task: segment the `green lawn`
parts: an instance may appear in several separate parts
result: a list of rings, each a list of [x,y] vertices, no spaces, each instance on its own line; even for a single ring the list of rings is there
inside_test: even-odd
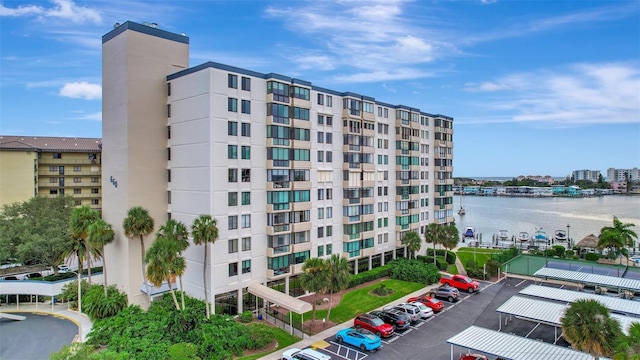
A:
[[[339,305],[335,307],[331,310],[331,316],[330,320],[336,324],[340,324],[353,318],[358,314],[373,310],[413,292],[425,287],[423,284],[390,279],[387,279],[380,282],[350,292],[344,295]],[[380,286],[380,284],[384,284],[387,288],[395,290],[393,294],[383,297],[370,294],[370,291]],[[327,310],[316,310],[316,319],[326,318]],[[293,314],[293,319],[294,323],[300,323],[300,316],[297,314]],[[311,319],[312,312],[308,312],[303,315],[305,320]]]
[[[288,333],[282,329],[276,328],[274,331],[274,335],[277,341],[278,345],[277,349],[249,356],[243,357],[238,358],[237,360],[255,360],[267,355],[273,352],[287,347],[301,340],[298,338]]]
[[[450,265],[449,266],[447,272],[453,275],[459,274],[459,272],[456,264],[452,264]]]
[[[456,253],[464,267],[469,260],[475,260],[477,264],[481,267],[490,259],[492,254],[497,253],[501,253],[505,250],[495,249],[473,248],[464,247],[466,248],[460,248]]]

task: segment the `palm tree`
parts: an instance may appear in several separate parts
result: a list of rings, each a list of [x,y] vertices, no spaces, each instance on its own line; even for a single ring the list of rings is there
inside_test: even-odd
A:
[[[83,242],[85,250],[83,255],[87,258],[88,264],[88,282],[91,286],[91,268],[90,253],[98,254],[99,252],[92,248],[87,240],[88,229],[90,225],[100,219],[100,214],[95,210],[86,205],[73,209],[70,216],[69,223],[72,240],[78,242]],[[83,269],[80,266],[78,271],[82,273]],[[79,264],[80,265],[80,258],[78,258]],[[77,256],[80,256],[79,251]]]
[[[601,229],[601,232],[607,231],[611,230],[619,234],[625,246],[631,247],[632,249],[635,248],[635,240],[633,239],[638,239],[638,235],[634,230],[630,229],[636,225],[632,223],[622,223],[615,215],[613,218],[613,227],[605,227]]]
[[[599,248],[605,248],[609,248],[608,257],[614,259],[616,258],[614,257],[620,253],[620,249],[624,248],[625,244],[623,239],[620,233],[614,229],[610,228],[602,228],[599,236],[598,245]]]
[[[187,228],[182,222],[171,219],[159,228],[159,229],[156,235],[156,239],[162,238],[174,242],[176,246],[178,255],[182,255],[182,251],[186,249],[189,245],[188,238],[189,234]],[[179,278],[180,283],[182,308],[185,309],[184,292],[181,275],[184,271],[183,268],[179,275],[176,273]]]
[[[616,345],[616,353],[613,358],[615,360],[636,360],[640,358],[640,323],[633,323],[629,328],[628,335],[620,337]]]
[[[328,275],[328,286],[327,290],[329,291],[330,295],[329,307],[327,315],[327,319],[330,319],[330,315],[332,306],[332,293],[339,292],[347,288],[351,275],[351,268],[348,260],[345,258],[337,254],[333,254],[325,263],[327,267]]]
[[[214,244],[219,237],[216,218],[215,220],[209,215],[202,214],[197,218],[194,221],[191,228],[191,232],[195,246],[204,244],[203,278],[203,286],[205,299],[207,320],[210,318],[210,305],[208,299],[206,272],[207,267],[208,245],[209,243]],[[214,312],[215,308],[213,308]]]
[[[145,271],[145,254],[144,237],[147,236],[153,232],[154,224],[153,218],[149,215],[148,210],[142,207],[133,207],[128,210],[127,216],[123,221],[123,227],[126,237],[130,239],[139,238],[141,249],[141,265],[143,280],[145,287],[149,304],[150,305],[151,301],[150,290],[146,280]]]
[[[99,219],[89,226],[87,235],[87,239],[93,248],[101,249],[103,261],[103,283],[105,298],[107,297],[107,275],[106,262],[104,248],[106,245],[111,243],[115,240],[115,235],[111,225],[102,219]]]
[[[433,242],[433,249],[434,265],[436,265],[436,257],[435,246],[437,243],[441,243],[441,240],[443,236],[444,230],[443,226],[435,223],[430,223],[426,228],[424,234],[425,240],[428,244]]]
[[[601,356],[610,356],[613,351],[613,346],[616,341],[622,334],[621,328],[617,320],[610,317],[609,310],[603,305],[595,300],[580,299],[570,305],[561,320],[563,337],[577,350],[586,352],[594,356],[594,360]]]
[[[174,241],[168,238],[158,237],[151,246],[145,256],[145,262],[147,265],[147,272],[148,280],[156,287],[162,286],[163,282],[167,282],[176,309],[180,311],[180,306],[173,290],[172,281],[175,277],[178,271],[175,270],[179,267],[175,264],[183,261],[185,259],[178,255],[179,249],[179,245]],[[181,257],[183,260],[176,260]]]
[[[445,237],[443,238],[441,243],[446,249],[451,250],[455,248],[459,244],[460,235],[454,221],[452,222],[445,226]],[[445,252],[445,261],[447,260],[447,256],[448,252]]]
[[[321,258],[311,258],[306,260],[302,267],[302,274],[300,274],[300,281],[302,288],[309,292],[314,292],[312,319],[315,322],[316,300],[317,293],[324,291],[328,286],[328,273],[325,261]]]
[[[419,235],[414,231],[409,231],[404,234],[401,243],[406,246],[410,254],[410,258],[413,259],[415,258],[415,253],[420,250],[421,246],[421,239]]]

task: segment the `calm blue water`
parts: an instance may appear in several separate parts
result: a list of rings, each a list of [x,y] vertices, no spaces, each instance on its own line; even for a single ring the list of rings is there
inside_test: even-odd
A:
[[[585,198],[535,198],[513,197],[479,196],[463,196],[463,204],[467,214],[461,216],[456,213],[460,205],[460,196],[454,196],[456,214],[455,218],[457,228],[461,232],[468,226],[474,226],[477,232],[482,233],[482,241],[490,242],[493,234],[497,234],[500,229],[508,230],[511,235],[516,235],[522,231],[527,231],[531,236],[537,228],[541,228],[551,237],[555,230],[566,229],[570,224],[569,235],[577,242],[589,234],[599,235],[601,227],[612,226],[614,214],[624,223],[635,223],[633,230],[640,235],[640,197],[616,196],[608,196]]]

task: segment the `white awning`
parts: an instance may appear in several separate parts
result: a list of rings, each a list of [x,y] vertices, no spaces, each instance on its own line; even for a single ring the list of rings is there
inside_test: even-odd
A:
[[[550,279],[561,280],[591,285],[599,285],[611,288],[624,289],[631,290],[635,292],[640,292],[640,280],[610,276],[586,273],[577,271],[566,270],[550,268],[542,268],[534,273],[534,276],[541,278]]]
[[[312,305],[307,302],[298,299],[268,287],[259,283],[251,283],[248,287],[248,292],[256,296],[287,309],[298,314],[304,314],[304,313],[312,310]]]

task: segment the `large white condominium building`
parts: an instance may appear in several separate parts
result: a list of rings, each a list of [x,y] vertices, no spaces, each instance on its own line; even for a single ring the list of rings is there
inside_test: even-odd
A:
[[[130,302],[146,305],[141,268],[140,239],[126,239],[121,225],[129,207],[138,206],[148,208],[157,228],[170,218],[184,222],[189,228],[199,214],[209,214],[218,221],[219,239],[210,247],[205,271],[210,300],[215,298],[217,312],[235,313],[256,308],[255,297],[248,294],[248,284],[262,284],[292,296],[304,295],[297,278],[306,259],[339,254],[350,261],[355,272],[363,272],[408,254],[400,239],[410,230],[421,234],[429,223],[445,224],[453,221],[453,118],[430,114],[413,107],[385,103],[368,96],[322,88],[303,80],[272,73],[266,74],[211,62],[189,67],[189,37],[160,30],[156,26],[125,22],[103,36],[103,217],[115,227],[116,241],[106,249],[108,280],[128,293]],[[186,250],[187,267],[183,282],[185,292],[203,299],[203,246],[191,246]],[[155,238],[152,234],[145,239],[147,249]]]

